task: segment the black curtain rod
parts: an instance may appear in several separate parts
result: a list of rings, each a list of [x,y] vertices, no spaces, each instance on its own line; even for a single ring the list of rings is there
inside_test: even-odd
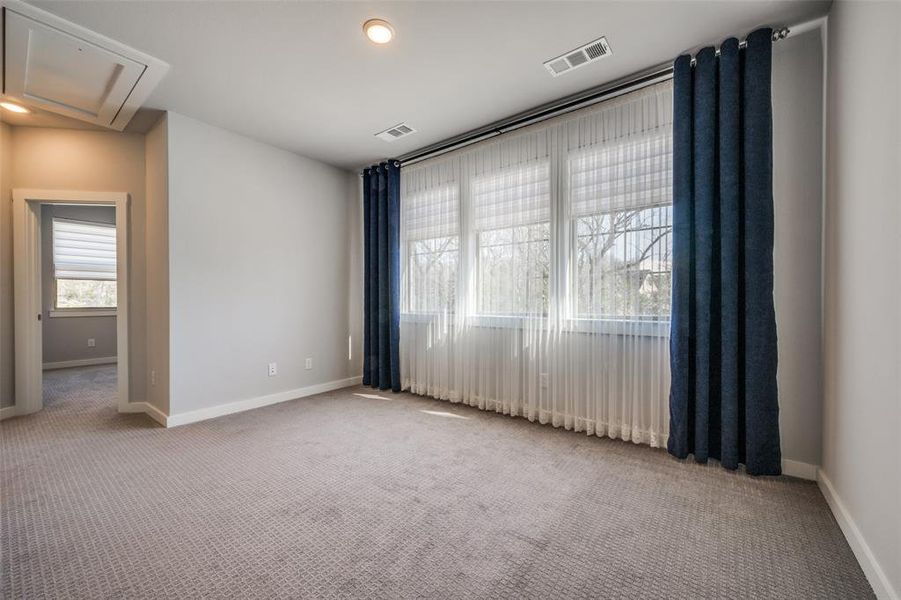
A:
[[[673,74],[672,61],[587,90],[553,101],[518,114],[422,148],[396,158],[403,166],[408,166],[506,133],[614,98],[672,78]],[[773,30],[773,42],[785,39],[791,31],[787,26]],[[740,47],[746,46],[746,41],[741,41]]]
[[[402,166],[408,166],[487,139],[595,104],[666,80],[672,78],[673,66],[668,63],[642,73],[594,88],[579,93],[535,108],[491,124],[425,147],[417,151],[399,157]]]

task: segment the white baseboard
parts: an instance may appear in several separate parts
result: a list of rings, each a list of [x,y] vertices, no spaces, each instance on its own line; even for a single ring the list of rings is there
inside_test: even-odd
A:
[[[783,475],[792,476],[798,478],[812,481],[816,481],[817,479],[818,466],[803,462],[786,459],[782,459],[782,471]]]
[[[870,549],[865,539],[830,481],[823,471],[819,469],[818,476],[819,487],[870,584],[878,600],[901,600],[898,590],[894,590],[884,571]]]
[[[242,412],[300,398],[360,384],[362,380],[361,376],[328,382],[249,399],[168,416],[165,420],[166,427],[173,427],[201,421],[235,413]]]
[[[13,417],[17,415],[16,406],[11,406],[0,408],[0,421]]]
[[[45,363],[43,363],[43,370],[49,370],[87,366],[91,366],[117,363],[117,356],[112,356],[110,357],[102,357],[64,361]]]
[[[167,418],[165,414],[156,407],[147,402],[130,402],[124,407],[119,408],[119,413],[144,413],[161,425],[165,427]]]

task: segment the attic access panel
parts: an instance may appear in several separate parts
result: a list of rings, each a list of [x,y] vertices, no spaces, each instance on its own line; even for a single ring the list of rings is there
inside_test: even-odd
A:
[[[17,4],[15,8],[5,8],[5,26],[4,95],[25,104],[112,129],[122,130],[168,69],[168,65],[109,39],[33,7]]]

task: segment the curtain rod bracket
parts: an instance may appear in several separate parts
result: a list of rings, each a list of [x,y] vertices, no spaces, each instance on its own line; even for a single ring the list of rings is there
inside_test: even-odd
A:
[[[778,29],[774,29],[772,35],[772,41],[774,42],[785,39],[790,34],[791,30],[787,27],[784,26]]]

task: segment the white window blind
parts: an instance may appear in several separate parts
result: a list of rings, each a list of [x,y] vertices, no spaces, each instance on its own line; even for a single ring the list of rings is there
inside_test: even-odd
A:
[[[623,141],[601,144],[571,156],[569,161],[570,175],[570,191],[572,216],[578,216],[663,205],[672,203],[672,136],[668,130],[661,130],[650,134],[640,135]]]
[[[403,207],[404,226],[407,240],[422,240],[441,237],[456,236],[459,232],[459,203],[456,183],[427,190],[405,197]]]
[[[460,224],[458,187],[456,182],[429,188],[407,195],[403,202],[403,228],[406,234],[404,247],[406,266],[404,280],[405,290],[405,309],[410,312],[423,313],[435,312],[455,305],[456,279],[459,260],[459,242]]]
[[[512,227],[543,222],[550,220],[550,186],[549,163],[544,161],[510,168],[476,178],[472,183],[472,202],[474,209],[474,222],[476,230],[480,231]]]
[[[78,221],[54,218],[52,223],[54,275],[56,279],[98,280],[116,281],[116,229],[114,225]]]

